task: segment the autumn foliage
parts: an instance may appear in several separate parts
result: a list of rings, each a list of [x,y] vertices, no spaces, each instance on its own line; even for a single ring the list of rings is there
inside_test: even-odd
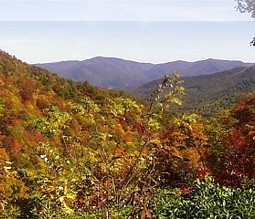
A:
[[[122,93],[94,87],[88,84],[63,79],[42,69],[30,66],[4,52],[0,52],[0,208],[1,218],[157,218],[157,215],[171,215],[166,210],[178,205],[184,202],[183,198],[191,199],[189,207],[196,203],[195,199],[203,195],[212,198],[210,191],[203,193],[200,187],[218,189],[217,191],[235,191],[234,189],[252,188],[254,177],[254,124],[255,95],[244,96],[226,116],[208,120],[194,114],[187,113],[179,114],[170,107],[175,104],[181,104],[181,97],[184,93],[180,78],[177,74],[166,77],[152,95],[150,103],[144,103]],[[207,180],[210,174],[218,184]],[[173,199],[166,195],[165,191],[171,192]],[[161,201],[166,198],[167,208]],[[237,194],[245,194],[248,200],[250,192]],[[231,186],[230,190],[226,187],[220,187],[224,185]]]

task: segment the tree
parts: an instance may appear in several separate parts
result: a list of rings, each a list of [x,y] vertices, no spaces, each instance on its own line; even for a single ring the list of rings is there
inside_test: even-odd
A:
[[[249,12],[247,13],[251,13],[251,17],[254,18],[255,18],[255,0],[236,0],[237,4],[236,9],[242,13]]]
[[[237,3],[236,9],[242,13],[249,12],[247,13],[251,13],[251,17],[254,18],[255,18],[255,0],[235,0]],[[251,40],[250,45],[255,46],[255,36],[252,41]]]

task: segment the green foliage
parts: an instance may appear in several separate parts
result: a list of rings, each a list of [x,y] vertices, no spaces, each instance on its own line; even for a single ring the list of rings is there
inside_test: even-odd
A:
[[[47,114],[47,118],[44,118],[36,120],[35,124],[35,128],[39,130],[42,133],[49,137],[59,136],[67,127],[66,122],[70,121],[71,117],[69,113],[63,112],[60,111],[58,107],[54,106],[51,106],[45,113]]]
[[[164,77],[163,81],[158,86],[151,94],[150,100],[153,105],[155,101],[156,102],[160,102],[160,105],[164,105],[165,107],[169,107],[169,104],[173,103],[176,104],[181,105],[182,103],[180,99],[180,96],[184,95],[184,86],[183,88],[180,84],[184,82],[181,80],[181,76],[177,73],[174,73],[170,76],[166,74]]]
[[[92,100],[90,98],[86,97],[86,98],[80,100],[79,103],[75,103],[72,107],[72,111],[75,113],[79,114],[80,115],[84,115],[86,113],[95,113],[100,111],[100,107]]]
[[[161,190],[152,204],[156,218],[225,218],[255,218],[255,201],[254,197],[255,193],[252,189],[245,190],[228,188],[215,183],[212,178],[207,176],[204,180],[196,180],[193,187],[188,188],[184,188],[181,190]]]
[[[230,109],[234,105],[238,98],[241,93],[245,93],[252,92],[255,88],[255,84],[254,67],[247,68],[239,67],[226,71],[218,73],[207,75],[192,77],[183,77],[183,86],[185,87],[185,91],[187,95],[183,98],[183,104],[177,108],[172,106],[172,110],[185,112],[196,113],[208,117],[214,116],[222,110],[225,109]],[[155,80],[136,89],[133,93],[145,99],[149,98],[151,93],[154,89],[158,90],[160,87],[161,80]],[[176,100],[173,97],[172,101]]]

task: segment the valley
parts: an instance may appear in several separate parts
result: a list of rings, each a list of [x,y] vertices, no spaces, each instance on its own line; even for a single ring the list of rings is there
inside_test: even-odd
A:
[[[183,110],[185,112],[194,112],[205,115],[211,115],[216,113],[224,109],[229,109],[238,99],[240,95],[244,93],[248,93],[254,91],[255,87],[255,67],[254,66],[250,67],[240,67],[229,70],[208,75],[198,76],[193,76],[183,77],[184,85],[186,91],[186,95],[184,98],[184,103],[179,110]],[[143,99],[148,100],[152,91],[157,87],[161,80],[155,80],[139,87],[126,89],[128,92],[134,95],[138,96]]]

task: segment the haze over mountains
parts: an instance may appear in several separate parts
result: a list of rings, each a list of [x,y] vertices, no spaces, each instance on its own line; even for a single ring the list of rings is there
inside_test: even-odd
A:
[[[153,80],[162,78],[164,74],[176,71],[180,72],[184,76],[193,76],[206,75],[239,67],[249,67],[253,64],[239,61],[234,61],[213,59],[209,59],[193,62],[181,61],[181,60],[159,64],[143,63],[116,58],[102,57],[96,57],[94,58],[82,61],[65,61],[50,63],[36,64],[36,66],[44,68],[66,78],[78,81],[87,81],[94,85],[112,88],[123,88],[136,86],[140,86]]]
[[[212,114],[217,112],[222,109],[230,108],[236,101],[239,95],[243,93],[251,92],[255,90],[255,67],[254,65],[250,67],[239,67],[229,70],[208,75],[194,76],[188,76],[183,78],[184,84],[185,89],[187,94],[184,101],[182,108],[185,111],[198,111],[205,114]],[[129,92],[137,96],[139,96],[145,99],[149,98],[151,93],[158,85],[163,80],[154,80],[139,87],[135,88],[129,90]]]

